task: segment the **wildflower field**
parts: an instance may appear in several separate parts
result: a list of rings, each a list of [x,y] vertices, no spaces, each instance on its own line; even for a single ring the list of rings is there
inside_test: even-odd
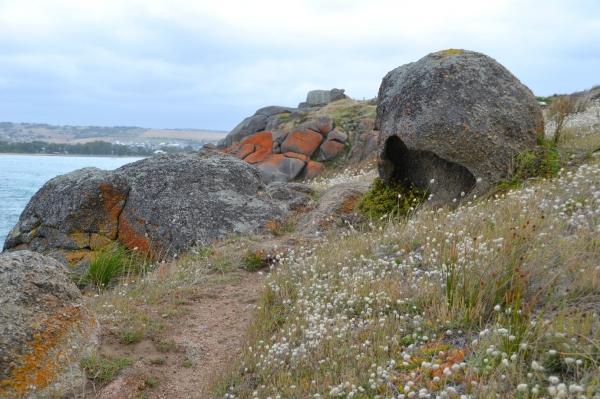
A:
[[[230,398],[538,398],[600,398],[600,161],[592,153],[600,144],[600,130],[597,125],[563,139],[561,151],[561,168],[556,177],[532,179],[520,183],[520,187],[485,198],[459,198],[453,207],[433,208],[423,202],[406,216],[392,218],[386,215],[360,228],[349,228],[341,235],[330,235],[319,242],[286,253],[273,268],[262,293],[240,362],[217,383],[213,397]],[[364,180],[372,171],[321,179],[314,183],[319,190],[339,181]],[[570,154],[587,153],[587,158],[576,159]]]

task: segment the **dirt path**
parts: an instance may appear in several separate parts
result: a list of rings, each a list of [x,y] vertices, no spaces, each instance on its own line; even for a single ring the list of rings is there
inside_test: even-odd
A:
[[[133,367],[125,371],[121,376],[98,392],[89,389],[85,397],[112,398],[119,399],[127,397],[160,398],[207,398],[211,383],[225,365],[235,360],[240,348],[245,345],[246,329],[251,319],[259,290],[265,280],[268,268],[263,271],[250,273],[243,271],[238,271],[239,278],[232,282],[217,283],[207,286],[188,299],[185,306],[186,314],[169,320],[170,328],[165,340],[173,343],[172,348],[167,351],[160,351],[156,343],[148,339],[133,345],[123,346],[112,334],[104,334],[99,353],[115,357],[128,357],[139,361]]]

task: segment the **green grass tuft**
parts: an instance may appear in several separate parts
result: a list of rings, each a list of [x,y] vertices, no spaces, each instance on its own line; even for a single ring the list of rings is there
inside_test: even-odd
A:
[[[107,382],[113,380],[121,369],[131,366],[133,362],[130,358],[125,358],[100,357],[96,355],[92,355],[84,358],[81,362],[81,367],[85,372],[88,378],[93,381],[98,383]]]
[[[90,262],[89,267],[80,279],[80,283],[87,285],[92,285],[99,289],[107,289],[112,281],[117,277],[127,273],[135,272],[137,274],[141,269],[137,264],[133,256],[127,251],[125,247],[118,245],[113,245],[108,248],[100,251]]]

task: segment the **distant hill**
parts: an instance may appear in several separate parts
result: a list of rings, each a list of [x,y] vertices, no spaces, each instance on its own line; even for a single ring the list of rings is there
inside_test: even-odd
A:
[[[143,142],[166,143],[179,142],[190,145],[200,144],[206,142],[216,142],[223,138],[227,132],[215,130],[197,129],[154,129],[131,126],[112,126],[108,127],[98,126],[65,126],[36,123],[24,123],[0,122],[0,140],[11,142],[20,142],[43,141],[49,143],[56,143],[83,144],[99,140],[111,142],[116,141],[125,143],[134,142]]]

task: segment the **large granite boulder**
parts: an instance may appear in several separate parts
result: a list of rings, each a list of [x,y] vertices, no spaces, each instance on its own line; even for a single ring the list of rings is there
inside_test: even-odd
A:
[[[119,240],[130,248],[137,247],[141,250],[151,250],[160,254],[177,254],[185,251],[193,244],[207,245],[224,236],[236,233],[246,234],[265,229],[268,221],[279,221],[283,215],[278,206],[262,194],[265,188],[260,175],[248,164],[235,158],[219,154],[181,153],[145,159],[119,168],[115,172],[126,179],[131,187],[126,204],[119,219]]]
[[[378,164],[380,176],[387,182],[393,179],[407,179],[433,194],[433,202],[444,203],[460,197],[461,192],[476,194],[484,193],[509,173],[512,160],[516,155],[535,146],[538,138],[544,134],[544,123],[542,113],[532,92],[505,68],[492,58],[480,53],[461,50],[448,50],[430,54],[415,62],[397,68],[385,75],[379,91],[376,122],[379,132]]]
[[[126,165],[114,171],[104,171],[92,168],[77,171],[51,180],[33,197],[5,242],[4,250],[29,249],[47,254],[69,265],[81,264],[92,251],[103,248],[117,240],[129,248],[163,255],[179,254],[196,244],[209,244],[221,237],[237,233],[248,233],[265,229],[270,221],[280,221],[284,214],[279,207],[264,194],[265,186],[259,173],[246,162],[215,152],[206,153],[192,152],[151,157]]]
[[[111,171],[104,171],[97,168],[84,168],[49,180],[32,198],[20,216],[19,220],[9,233],[4,244],[4,249],[18,250],[23,249],[45,253],[63,262],[76,263],[82,260],[90,251],[101,249],[118,238],[118,219],[124,206],[130,187],[127,181],[121,176]]]
[[[79,367],[79,361],[91,352],[98,343],[99,333],[99,326],[86,305],[81,293],[71,280],[63,266],[54,259],[29,251],[18,251],[0,254],[0,398],[55,397],[73,388],[81,386],[85,380],[85,376]]]

